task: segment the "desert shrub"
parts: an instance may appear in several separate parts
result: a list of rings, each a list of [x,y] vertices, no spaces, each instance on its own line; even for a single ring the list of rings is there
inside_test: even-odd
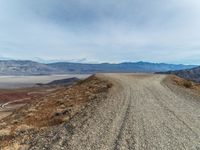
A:
[[[192,82],[187,80],[186,79],[183,83],[183,86],[187,88],[191,88],[192,86]]]
[[[107,88],[111,88],[113,86],[112,83],[107,83]]]

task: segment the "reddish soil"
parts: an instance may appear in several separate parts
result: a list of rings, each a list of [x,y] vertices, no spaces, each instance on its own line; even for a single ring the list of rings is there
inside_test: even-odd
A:
[[[20,99],[29,98],[31,97],[27,95],[27,92],[20,92],[12,91],[4,92],[0,91],[0,102],[2,102],[3,103],[12,101]]]

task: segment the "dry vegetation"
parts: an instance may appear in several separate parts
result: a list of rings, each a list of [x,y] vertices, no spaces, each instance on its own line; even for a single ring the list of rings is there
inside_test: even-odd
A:
[[[32,135],[32,131],[37,132],[41,132],[49,127],[58,125],[68,121],[75,115],[81,112],[81,110],[85,108],[91,101],[96,99],[99,95],[99,94],[107,92],[112,85],[105,81],[103,81],[94,76],[91,77],[77,84],[69,87],[62,88],[53,92],[50,94],[41,97],[34,101],[15,111],[12,115],[1,120],[0,125],[0,147],[4,147],[9,145],[18,143],[26,139],[31,139]],[[26,132],[29,134],[24,135],[22,134]]]
[[[189,80],[184,79],[174,75],[171,75],[171,80],[172,78],[173,83],[175,83],[175,84],[188,89],[192,89],[197,91],[200,92],[200,84]]]

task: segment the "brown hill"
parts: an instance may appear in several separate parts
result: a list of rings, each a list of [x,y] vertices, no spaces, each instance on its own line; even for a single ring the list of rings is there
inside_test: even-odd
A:
[[[101,80],[94,76],[91,77],[72,86],[62,88],[38,99],[28,104],[17,110],[11,115],[7,117],[0,121],[0,149],[7,148],[7,149],[12,148],[26,148],[31,146],[35,144],[34,141],[40,141],[39,135],[44,134],[47,132],[54,132],[54,127],[59,128],[59,126],[69,121],[70,119],[92,103],[98,102],[97,100],[102,98],[106,96],[105,92],[106,93],[111,86],[107,81]],[[43,144],[49,144],[47,143],[40,143]]]

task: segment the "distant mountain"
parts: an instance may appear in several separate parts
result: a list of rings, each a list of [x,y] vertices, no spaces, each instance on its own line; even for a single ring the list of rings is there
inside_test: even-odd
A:
[[[195,67],[195,68],[183,70],[176,71],[172,71],[164,72],[168,74],[173,74],[183,78],[188,79],[193,81],[198,82],[200,83],[200,67]]]
[[[56,80],[55,80],[46,84],[38,83],[36,85],[45,87],[44,86],[50,87],[48,86],[67,86],[72,85],[80,81],[81,80],[75,77],[71,78],[64,79]]]
[[[0,60],[0,75],[40,75],[51,74],[60,73],[62,72],[58,70],[47,65],[31,61],[27,61],[9,60]]]
[[[189,69],[197,66],[187,65],[178,65],[159,63],[137,62],[134,63],[130,62],[123,63],[117,64],[101,63],[103,64],[90,64],[76,63],[60,62],[48,64],[45,64],[27,60],[28,61],[14,60],[0,60],[0,75],[47,75],[54,74],[75,73],[87,74],[102,73],[110,73],[119,72],[123,73],[138,72],[163,72],[171,70],[178,70]]]
[[[46,64],[49,66],[66,72],[75,73],[98,73],[111,72],[109,73],[118,72],[128,72],[126,73],[133,72],[157,72],[161,71],[178,70],[187,69],[192,68],[197,66],[191,65],[179,65],[160,63],[154,63],[142,62],[138,62],[132,63],[134,62],[128,62],[117,64],[101,63],[103,64],[91,64],[73,63],[60,62],[56,63]]]

